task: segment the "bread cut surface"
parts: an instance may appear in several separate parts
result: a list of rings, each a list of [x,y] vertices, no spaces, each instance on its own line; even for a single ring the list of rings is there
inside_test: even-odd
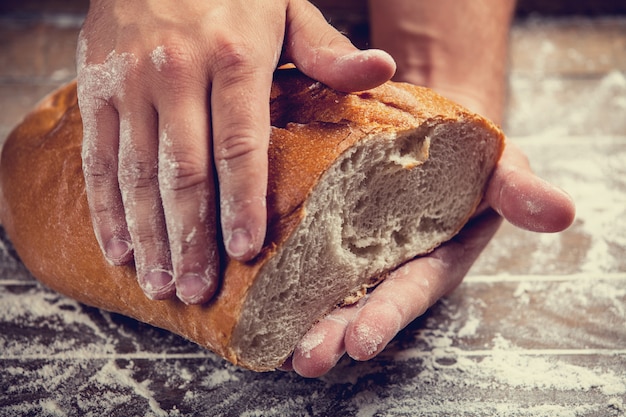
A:
[[[460,230],[480,202],[486,183],[504,147],[504,137],[495,125],[424,88],[391,82],[372,90],[351,94],[337,92],[292,70],[280,70],[275,76],[270,103],[272,127],[269,151],[268,233],[262,253],[252,262],[244,263],[226,259],[222,273],[222,283],[215,299],[203,306],[187,306],[177,300],[151,301],[141,293],[133,266],[110,266],[102,256],[90,223],[80,159],[82,128],[74,83],[50,95],[14,130],[5,143],[0,164],[1,220],[23,262],[42,283],[81,302],[125,315],[173,331],[213,351],[236,364],[258,371],[275,369],[290,355],[298,341],[315,322],[344,301],[361,293],[399,265],[442,244]]]

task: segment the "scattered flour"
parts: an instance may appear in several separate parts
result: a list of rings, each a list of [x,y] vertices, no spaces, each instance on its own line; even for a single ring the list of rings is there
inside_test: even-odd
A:
[[[606,395],[619,395],[626,394],[626,383],[620,376],[609,370],[604,372],[572,364],[558,357],[537,357],[526,354],[524,350],[517,348],[505,340],[501,340],[498,346],[491,355],[487,357],[479,364],[480,372],[485,372],[499,383],[505,384],[506,386],[528,390],[532,389],[585,392],[596,388]]]
[[[418,378],[421,383],[456,384],[462,380],[465,385],[483,389],[508,389],[586,392],[592,390],[596,390],[607,396],[626,395],[626,380],[620,375],[611,370],[594,369],[572,363],[576,355],[568,356],[567,351],[551,354],[544,352],[538,355],[531,350],[520,349],[501,337],[496,338],[494,348],[487,351],[468,351],[450,346],[451,336],[433,333],[425,338],[433,347],[428,351],[416,348],[404,350],[393,355],[395,360],[422,360],[424,368]]]
[[[20,326],[24,329],[31,328],[37,331],[62,333],[70,328],[80,329],[82,334],[90,334],[93,341],[93,344],[80,344],[84,354],[99,352],[110,352],[115,350],[115,341],[84,313],[80,304],[73,300],[45,290],[38,285],[34,285],[26,291],[16,296],[0,290],[0,322],[11,322]],[[4,343],[3,349],[0,353],[0,357],[18,357],[28,355],[37,355],[42,352],[62,352],[77,349],[72,338],[65,340],[58,338],[44,346],[38,343],[31,343],[27,347],[17,343],[14,347],[4,344],[5,340],[0,338],[0,346]]]
[[[124,84],[128,71],[137,64],[137,58],[131,53],[118,53],[113,50],[102,64],[87,64],[88,46],[87,40],[81,35],[78,42],[77,53],[78,95],[83,121],[84,139],[89,145],[97,139],[97,131],[96,116],[99,109],[113,97],[123,97],[125,91]],[[88,148],[87,152],[93,150]]]
[[[39,405],[43,413],[45,413],[49,415],[53,415],[59,417],[64,417],[69,415],[58,403],[53,400],[47,399],[39,401]]]
[[[363,323],[356,326],[356,335],[360,343],[360,346],[364,349],[364,353],[369,356],[375,353],[383,342],[383,336],[380,330],[371,327]]]
[[[202,378],[202,385],[211,388],[215,388],[220,386],[228,382],[238,382],[239,380],[236,373],[232,369],[216,369],[212,371],[204,378]]]
[[[100,64],[87,64],[88,44],[81,31],[78,42],[77,51],[77,78],[78,82],[77,91],[83,126],[83,135],[82,158],[83,167],[86,172],[93,172],[99,162],[94,157],[100,150],[99,137],[98,114],[103,107],[109,105],[109,101],[113,98],[123,98],[125,90],[125,81],[127,74],[137,63],[136,57],[129,53],[117,53],[113,51],[109,54],[104,62]],[[94,215],[96,237],[103,251],[105,246],[100,233],[103,222],[109,221],[105,218]],[[86,185],[89,198],[92,182],[86,174]],[[122,122],[120,128],[120,135],[130,136],[130,131],[125,130]]]
[[[157,71],[161,71],[164,64],[166,64],[168,59],[165,48],[165,46],[158,46],[151,52],[150,57],[152,62],[157,70]]]
[[[470,314],[464,325],[457,331],[457,336],[461,338],[474,336],[481,325],[482,322],[480,317]]]
[[[135,380],[132,375],[132,370],[128,369],[120,369],[117,365],[114,360],[110,361],[101,368],[94,378],[94,380],[106,387],[117,386],[126,387],[130,388],[132,393],[147,400],[150,410],[154,416],[163,416],[167,417],[169,414],[161,408],[153,393],[149,388],[150,381],[146,380],[142,382]]]
[[[318,331],[312,331],[306,334],[304,338],[299,342],[298,348],[303,356],[310,359],[312,350],[319,346],[323,343],[326,336],[326,332],[323,329]]]

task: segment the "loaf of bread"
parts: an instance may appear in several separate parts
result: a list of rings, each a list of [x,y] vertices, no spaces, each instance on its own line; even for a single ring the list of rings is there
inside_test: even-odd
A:
[[[480,202],[486,184],[504,148],[504,134],[490,122],[424,88],[391,82],[372,90],[349,94],[337,92],[292,70],[278,70],[271,91],[271,142],[269,151],[268,232],[262,253],[248,264],[227,259],[224,253],[221,285],[215,298],[204,305],[186,305],[177,300],[155,301],[147,299],[137,283],[133,266],[111,266],[104,258],[95,239],[89,215],[81,166],[82,126],[74,82],[46,97],[9,136],[3,148],[0,166],[1,207],[0,218],[22,261],[37,279],[49,287],[86,304],[122,314],[176,333],[213,351],[232,362],[257,371],[271,370],[281,365],[311,326],[343,301],[353,300],[399,265],[431,250],[449,239],[462,228]]]

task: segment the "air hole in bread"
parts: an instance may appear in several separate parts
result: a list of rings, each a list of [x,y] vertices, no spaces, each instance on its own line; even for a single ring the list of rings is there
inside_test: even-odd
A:
[[[407,135],[399,140],[399,143],[394,152],[390,156],[390,160],[394,161],[405,168],[410,169],[420,165],[428,159],[430,146],[430,137],[426,135]]]

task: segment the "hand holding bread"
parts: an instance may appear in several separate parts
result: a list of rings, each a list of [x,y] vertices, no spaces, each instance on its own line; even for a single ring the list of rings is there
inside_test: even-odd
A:
[[[200,201],[213,201],[216,197],[211,178],[203,178],[202,183],[188,189],[190,197],[184,207],[172,208],[172,201],[186,200],[180,196],[172,194],[178,187],[167,187],[175,182],[180,160],[176,160],[180,146],[174,143],[170,124],[160,123],[167,120],[186,121],[184,114],[174,115],[156,104],[168,102],[163,97],[174,97],[163,87],[173,63],[185,63],[178,60],[175,37],[159,38],[157,34],[184,34],[186,27],[183,18],[178,26],[157,25],[157,30],[144,36],[123,36],[130,27],[120,20],[114,33],[122,36],[108,38],[111,44],[98,39],[96,28],[111,27],[112,23],[103,13],[88,20],[82,36],[79,51],[79,67],[84,87],[82,91],[83,113],[81,118],[76,108],[75,94],[71,86],[46,100],[14,133],[3,155],[2,172],[3,195],[2,218],[5,226],[15,241],[26,263],[41,280],[69,295],[88,303],[128,314],[145,321],[171,329],[214,350],[233,361],[258,370],[271,369],[279,364],[275,357],[270,361],[262,353],[251,361],[248,356],[257,354],[258,345],[268,344],[267,334],[258,337],[258,332],[272,334],[279,339],[283,337],[263,321],[250,325],[243,313],[249,306],[244,300],[254,300],[247,291],[255,295],[262,312],[272,302],[259,295],[256,281],[263,282],[263,270],[268,268],[281,277],[280,282],[290,282],[286,275],[294,271],[313,272],[315,277],[328,266],[315,265],[316,262],[336,266],[335,260],[327,260],[328,249],[337,247],[371,263],[379,257],[385,258],[381,273],[375,268],[370,270],[357,266],[360,276],[356,282],[349,272],[345,282],[359,283],[347,291],[344,287],[340,296],[324,286],[324,278],[319,279],[320,286],[306,290],[299,287],[300,283],[306,284],[307,278],[297,277],[294,289],[281,294],[279,299],[287,302],[287,313],[301,304],[315,304],[304,321],[309,325],[315,323],[305,336],[298,341],[305,330],[301,321],[294,326],[279,330],[289,333],[287,343],[280,347],[270,342],[268,349],[285,358],[285,348],[294,349],[293,366],[302,375],[315,376],[327,372],[345,352],[357,360],[369,359],[379,353],[399,329],[424,312],[431,304],[458,285],[469,267],[496,230],[500,220],[497,212],[515,224],[526,229],[545,232],[562,230],[573,220],[573,205],[566,195],[533,176],[523,155],[514,146],[508,145],[487,186],[485,197],[469,223],[455,236],[431,252],[404,263],[400,268],[390,272],[398,264],[411,257],[406,254],[400,255],[402,246],[410,246],[399,231],[407,227],[404,222],[398,231],[386,223],[395,216],[407,214],[393,211],[394,204],[409,206],[403,198],[411,198],[411,194],[401,187],[397,190],[397,179],[388,182],[381,180],[373,187],[367,183],[362,189],[353,185],[346,190],[342,183],[329,188],[326,180],[337,177],[331,167],[340,161],[347,166],[361,166],[365,171],[350,170],[339,175],[381,179],[380,173],[374,169],[378,164],[404,167],[408,171],[419,170],[431,160],[432,139],[428,129],[421,131],[415,126],[423,126],[424,120],[409,128],[417,131],[407,136],[421,139],[415,144],[407,147],[402,133],[388,144],[399,149],[398,153],[391,152],[373,162],[362,156],[359,164],[343,159],[347,153],[353,152],[377,155],[370,150],[364,151],[359,134],[377,136],[376,129],[368,130],[373,125],[390,124],[396,126],[376,139],[394,134],[394,128],[403,133],[402,123],[395,125],[397,119],[383,120],[391,114],[383,110],[378,120],[356,117],[362,99],[375,107],[377,101],[406,110],[407,99],[397,96],[408,93],[419,96],[414,98],[424,106],[410,106],[409,113],[417,111],[417,119],[438,114],[444,118],[426,123],[446,125],[451,123],[439,97],[404,86],[385,86],[382,90],[394,90],[393,94],[381,94],[379,90],[368,97],[369,92],[345,96],[299,75],[279,74],[272,90],[272,126],[270,152],[269,204],[270,222],[269,234],[259,257],[249,263],[239,262],[248,256],[239,259],[236,253],[216,239],[219,232],[217,210],[208,210]],[[292,7],[286,22],[310,22],[309,30],[286,50],[288,56],[317,78],[340,90],[357,90],[371,87],[389,78],[393,63],[378,52],[359,54],[316,13],[303,2],[294,2],[301,7]],[[117,153],[115,149],[117,137],[126,144],[122,153],[125,159],[121,166],[140,169],[137,160],[137,132],[147,131],[130,122],[128,115],[132,113],[130,103],[145,104],[152,101],[155,113],[140,112],[136,119],[154,121],[154,144],[159,143],[158,151],[151,150],[157,172],[152,175],[159,183],[151,182],[155,202],[145,213],[133,206],[136,195],[127,189],[142,176],[123,175],[116,178],[109,172],[90,171],[102,148],[109,146],[109,154]],[[142,273],[139,277],[144,289],[152,298],[169,298],[176,290],[180,299],[190,304],[205,302],[217,290],[218,300],[207,304],[204,308],[186,307],[176,301],[150,302],[141,297],[135,286],[136,272],[130,265],[112,269],[98,258],[93,243],[95,237],[85,233],[89,225],[84,193],[90,196],[92,218],[101,248],[113,264],[125,264],[132,259],[134,248],[136,266],[157,272],[157,282],[148,283]],[[311,257],[311,250],[303,252],[312,259],[295,267],[288,260],[273,268],[271,259],[282,256],[286,259],[303,259],[307,257],[298,252],[306,245],[311,235],[312,246],[321,245],[326,249]],[[326,194],[335,204],[316,211],[317,222],[307,223],[303,220],[312,213],[308,208],[317,206],[320,189],[324,190],[324,183],[327,187]],[[321,47],[317,50],[318,63],[308,61],[312,45],[304,41],[324,38],[324,32],[333,40],[333,49]],[[242,348],[233,332],[247,321],[250,333],[259,340]],[[76,145],[81,119],[85,135],[83,169],[76,165]],[[183,278],[190,270],[184,266],[192,258],[204,278],[194,281]],[[128,230],[134,228],[145,231],[154,228],[151,239],[131,239]],[[113,11],[117,6],[131,8],[141,3],[115,2],[108,1],[99,9]],[[297,112],[313,106],[312,102],[320,100],[320,107],[327,106],[329,111],[311,110],[309,119]],[[354,303],[332,309],[328,298],[329,294]],[[192,141],[190,148],[207,147],[207,152],[197,152],[206,156],[220,146]],[[340,238],[325,245],[321,236],[332,236],[333,231],[341,230]],[[243,83],[239,86],[247,92],[264,90],[262,85],[249,86]],[[375,290],[364,296],[367,287],[374,284],[383,277],[387,277]],[[249,185],[257,181],[259,176],[243,174],[242,187],[250,178]],[[267,96],[251,94],[258,99],[259,108],[267,105]],[[223,112],[222,116],[246,117],[234,107],[233,112]],[[377,214],[381,194],[389,196],[382,205],[390,204]],[[368,235],[377,228],[392,230],[391,235],[380,234]],[[114,13],[107,16],[131,17],[137,14],[125,9],[125,13]],[[324,138],[332,149],[327,149],[310,138]],[[205,114],[195,120],[205,124],[211,106],[207,104]],[[332,189],[346,192],[340,205]],[[342,281],[345,270],[334,271],[333,279]],[[453,118],[475,117],[461,109]],[[205,260],[220,257],[222,263],[198,261],[197,254]],[[215,225],[204,230],[190,224],[197,220],[205,226]],[[79,178],[86,167],[87,184],[86,188]],[[492,125],[486,123],[481,126],[486,131],[498,132]],[[341,218],[341,228],[333,227],[332,218]],[[150,139],[150,134],[138,136],[146,146]],[[121,193],[116,181],[126,184],[127,191]],[[299,141],[307,145],[305,151],[297,152]],[[295,242],[302,243],[289,254],[289,246]],[[263,21],[262,17],[271,15],[261,13],[251,20]],[[349,127],[348,140],[338,140],[346,133],[345,126]],[[143,23],[150,28],[151,21],[146,13]],[[394,242],[386,251],[379,248],[390,241]],[[268,52],[265,44],[255,45],[261,51]],[[181,221],[180,212],[192,214]],[[115,126],[116,132],[107,131],[106,126]],[[185,84],[174,77],[168,79],[177,81],[179,87]],[[159,7],[167,7],[168,2],[158,2]],[[197,91],[206,91],[207,86],[200,85]],[[317,297],[316,291],[322,292],[322,303]],[[296,103],[294,109],[289,109],[291,99]],[[284,236],[297,236],[300,229],[300,240]],[[157,238],[159,233],[167,235],[167,239]],[[193,160],[202,166],[208,161]],[[20,196],[20,186],[28,192]],[[120,223],[120,219],[130,221],[130,225]],[[217,124],[224,123],[224,119],[218,116]],[[226,278],[222,287],[219,283],[219,278]],[[390,261],[389,253],[399,258]],[[189,61],[189,69],[198,68]],[[181,15],[174,13],[166,13],[169,17]],[[351,114],[345,120],[341,119],[345,113]],[[229,212],[222,204],[222,214]],[[136,224],[146,219],[144,227]],[[260,62],[252,59],[256,69]],[[264,170],[253,169],[253,175]],[[273,321],[273,312],[266,321]],[[335,209],[345,204],[343,211]],[[290,217],[295,212],[303,216]],[[492,99],[494,94],[488,93],[487,98]],[[161,248],[155,252],[154,243]],[[273,70],[274,61],[267,67]],[[106,176],[109,181],[98,181]],[[247,200],[261,202],[260,198]],[[280,8],[283,3],[273,2]],[[220,102],[216,97],[212,105]],[[467,68],[459,65],[450,68]],[[370,109],[363,112],[376,113]],[[293,201],[302,201],[301,206]],[[35,241],[44,236],[42,242]],[[207,268],[202,271],[201,263]],[[296,295],[298,302],[292,302]],[[176,18],[168,23],[176,23]]]
[[[205,303],[217,290],[219,267],[217,224],[229,256],[244,262],[258,255],[265,239],[266,221],[267,153],[269,134],[269,97],[273,72],[280,61],[295,62],[303,72],[337,89],[349,92],[373,87],[391,78],[395,65],[390,56],[382,51],[359,51],[342,35],[330,26],[318,10],[306,0],[276,0],[256,2],[241,0],[216,0],[205,2],[186,0],[96,0],[92,3],[79,39],[77,55],[78,93],[84,129],[83,165],[91,217],[101,250],[112,264],[121,265],[134,261],[144,293],[155,300],[176,297],[189,304]],[[219,213],[212,206],[218,200]]]
[[[341,303],[355,303],[371,287],[387,277],[397,267],[419,255],[427,254],[457,233],[475,211],[504,146],[503,135],[495,125],[425,88],[390,82],[371,90],[354,93],[340,93],[293,70],[277,71],[270,96],[271,134],[269,152],[268,235],[260,255],[247,263],[232,258],[221,248],[221,281],[215,299],[203,305],[187,305],[175,299],[156,301],[146,298],[137,282],[138,277],[132,265],[112,266],[102,256],[91,226],[81,160],[82,121],[73,84],[48,97],[10,136],[3,149],[0,171],[2,194],[2,222],[24,263],[41,282],[87,304],[118,312],[181,334],[238,364],[256,370],[275,369],[285,361],[308,330]],[[365,350],[374,355],[380,342]]]
[[[455,236],[430,253],[408,262],[392,273],[368,296],[355,305],[337,308],[317,323],[298,344],[291,360],[285,365],[284,369],[293,369],[303,376],[314,377],[321,376],[330,370],[345,353],[357,360],[368,360],[379,354],[401,329],[421,315],[431,306],[458,286],[471,266],[496,232],[503,218],[523,229],[535,232],[558,232],[567,228],[573,221],[575,212],[573,202],[567,194],[534,175],[525,156],[518,147],[508,142],[487,186],[485,197],[469,223]]]

